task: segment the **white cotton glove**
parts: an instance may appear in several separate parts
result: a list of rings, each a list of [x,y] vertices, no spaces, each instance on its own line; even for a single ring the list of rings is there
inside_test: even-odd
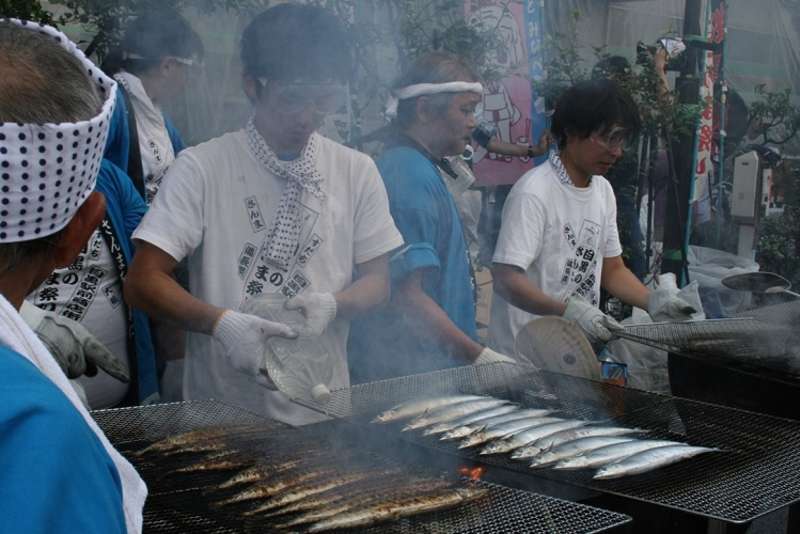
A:
[[[659,276],[659,285],[657,289],[651,290],[648,299],[648,312],[654,322],[663,321],[685,321],[691,319],[692,315],[698,311],[685,300],[678,296],[679,291],[674,273],[666,273]]]
[[[43,310],[25,300],[19,313],[43,343],[60,366],[68,378],[76,378],[82,375],[95,376],[99,367],[111,376],[125,383],[129,383],[130,377],[128,367],[78,322],[48,311]]]
[[[269,321],[254,315],[247,314],[228,309],[218,318],[211,335],[222,344],[226,357],[231,365],[239,371],[254,377],[268,387],[274,387],[271,382],[265,375],[262,367],[267,339],[273,336],[288,338],[293,338],[298,335],[288,326],[282,323]]]
[[[298,296],[291,299],[286,302],[285,306],[286,310],[300,311],[305,318],[305,325],[300,329],[299,333],[306,336],[318,336],[322,334],[332,320],[336,317],[337,309],[337,304],[333,293],[309,293],[311,294]]]
[[[514,359],[493,350],[485,346],[473,363],[475,365],[481,365],[499,362],[516,363]]]
[[[622,330],[622,326],[613,318],[603,313],[600,309],[577,297],[571,297],[567,302],[567,307],[563,314],[563,318],[574,322],[584,331],[592,345],[607,342],[614,338],[614,330]]]

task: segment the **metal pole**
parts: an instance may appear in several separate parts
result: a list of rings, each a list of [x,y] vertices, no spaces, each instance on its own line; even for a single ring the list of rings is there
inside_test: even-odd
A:
[[[727,1],[721,0],[720,5],[723,14],[722,43],[719,55],[719,63],[718,76],[720,83],[721,96],[720,101],[720,122],[719,145],[717,176],[717,200],[716,205],[717,209],[716,218],[716,243],[718,248],[722,248],[721,240],[723,221],[725,165],[725,144],[727,136],[726,125],[727,127],[727,102],[728,86],[725,74],[725,51],[726,47],[728,30],[727,25]]]
[[[667,189],[667,208],[664,232],[664,250],[661,271],[673,273],[682,280],[686,264],[686,248],[685,237],[687,228],[689,199],[693,169],[695,141],[695,131],[675,137],[667,135],[666,143],[671,143],[675,164],[671,171]],[[676,84],[680,103],[696,103],[699,95],[700,81],[698,77],[699,64],[703,51],[691,46],[685,51],[686,59]],[[701,26],[702,0],[686,0],[683,30],[684,37],[701,35]]]
[[[657,151],[658,141],[656,136],[652,135],[648,135],[647,142],[647,149],[648,153],[647,162],[647,188],[648,192],[646,238],[646,259],[647,273],[651,275],[652,260],[653,220],[655,200],[654,176],[655,161],[657,157]]]

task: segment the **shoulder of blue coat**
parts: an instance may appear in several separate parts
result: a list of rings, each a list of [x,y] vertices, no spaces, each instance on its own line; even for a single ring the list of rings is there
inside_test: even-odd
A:
[[[438,171],[434,165],[425,155],[411,147],[399,146],[390,148],[384,151],[377,161],[378,168],[382,176],[387,183],[399,180],[408,185],[422,185],[441,182],[441,178]]]
[[[0,409],[0,420],[10,416],[9,409],[16,405],[11,411],[19,413],[24,411],[31,419],[27,424],[48,428],[51,434],[61,433],[59,429],[65,430],[82,418],[63,392],[29,360],[20,354],[6,347],[0,347],[0,395],[4,400],[4,409]]]
[[[114,189],[123,189],[131,180],[125,172],[112,161],[106,158],[102,159],[100,169],[98,173],[96,187],[106,195],[107,190]]]

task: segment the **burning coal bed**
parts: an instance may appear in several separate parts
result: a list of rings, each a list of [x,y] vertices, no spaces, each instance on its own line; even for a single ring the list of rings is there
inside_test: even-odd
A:
[[[170,436],[131,454],[131,459],[138,465],[156,467],[160,472],[156,486],[180,486],[181,477],[187,478],[187,488],[197,483],[196,476],[206,474],[226,474],[222,482],[205,486],[202,494],[210,512],[256,521],[272,530],[314,532],[370,526],[437,511],[453,509],[487,498],[488,490],[478,486],[474,472],[462,477],[442,478],[410,473],[407,467],[392,463],[367,451],[335,447],[311,435],[304,435],[294,429],[266,434],[263,425],[239,425],[203,429]]]
[[[487,396],[467,395],[455,395],[415,400],[400,404],[378,415],[372,423],[390,423],[407,421],[402,431],[421,432],[427,436],[438,436],[442,440],[460,440],[459,449],[480,447],[480,455],[509,454],[512,459],[528,463],[531,468],[549,468],[561,470],[580,469],[596,469],[593,479],[604,480],[641,474],[703,454],[718,451],[714,448],[693,446],[680,442],[642,438],[648,432],[643,429],[607,425],[592,421],[558,417],[558,413],[545,409],[525,408],[506,400]]]

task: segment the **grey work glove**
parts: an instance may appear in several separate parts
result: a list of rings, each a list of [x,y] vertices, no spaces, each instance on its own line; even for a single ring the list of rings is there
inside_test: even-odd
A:
[[[287,310],[297,311],[301,312],[305,319],[305,324],[300,330],[300,334],[308,336],[318,336],[322,334],[330,323],[336,317],[337,309],[337,304],[333,293],[311,293],[307,295],[301,295],[290,299],[284,304]]]
[[[298,335],[288,326],[282,323],[270,321],[256,316],[227,309],[217,320],[212,333],[213,337],[222,344],[225,355],[231,365],[237,370],[253,377],[264,386],[275,389],[274,383],[264,374],[263,363],[267,339],[273,336],[288,338],[294,338]]]
[[[129,368],[78,322],[48,311],[43,310],[25,300],[19,313],[48,349],[68,378],[76,378],[82,375],[95,376],[99,367],[111,376],[125,383],[130,382]]]
[[[488,347],[485,346],[473,363],[475,365],[481,365],[499,362],[516,363],[514,359],[493,350]]]
[[[565,319],[575,322],[584,332],[593,346],[607,342],[613,339],[615,330],[620,330],[623,328],[616,320],[604,313],[598,308],[578,297],[570,297],[562,317]]]
[[[648,299],[648,313],[654,322],[665,321],[685,321],[690,319],[697,310],[690,304],[679,296],[679,291],[674,274],[670,273],[666,273],[659,276],[659,285],[657,289],[651,290]]]

